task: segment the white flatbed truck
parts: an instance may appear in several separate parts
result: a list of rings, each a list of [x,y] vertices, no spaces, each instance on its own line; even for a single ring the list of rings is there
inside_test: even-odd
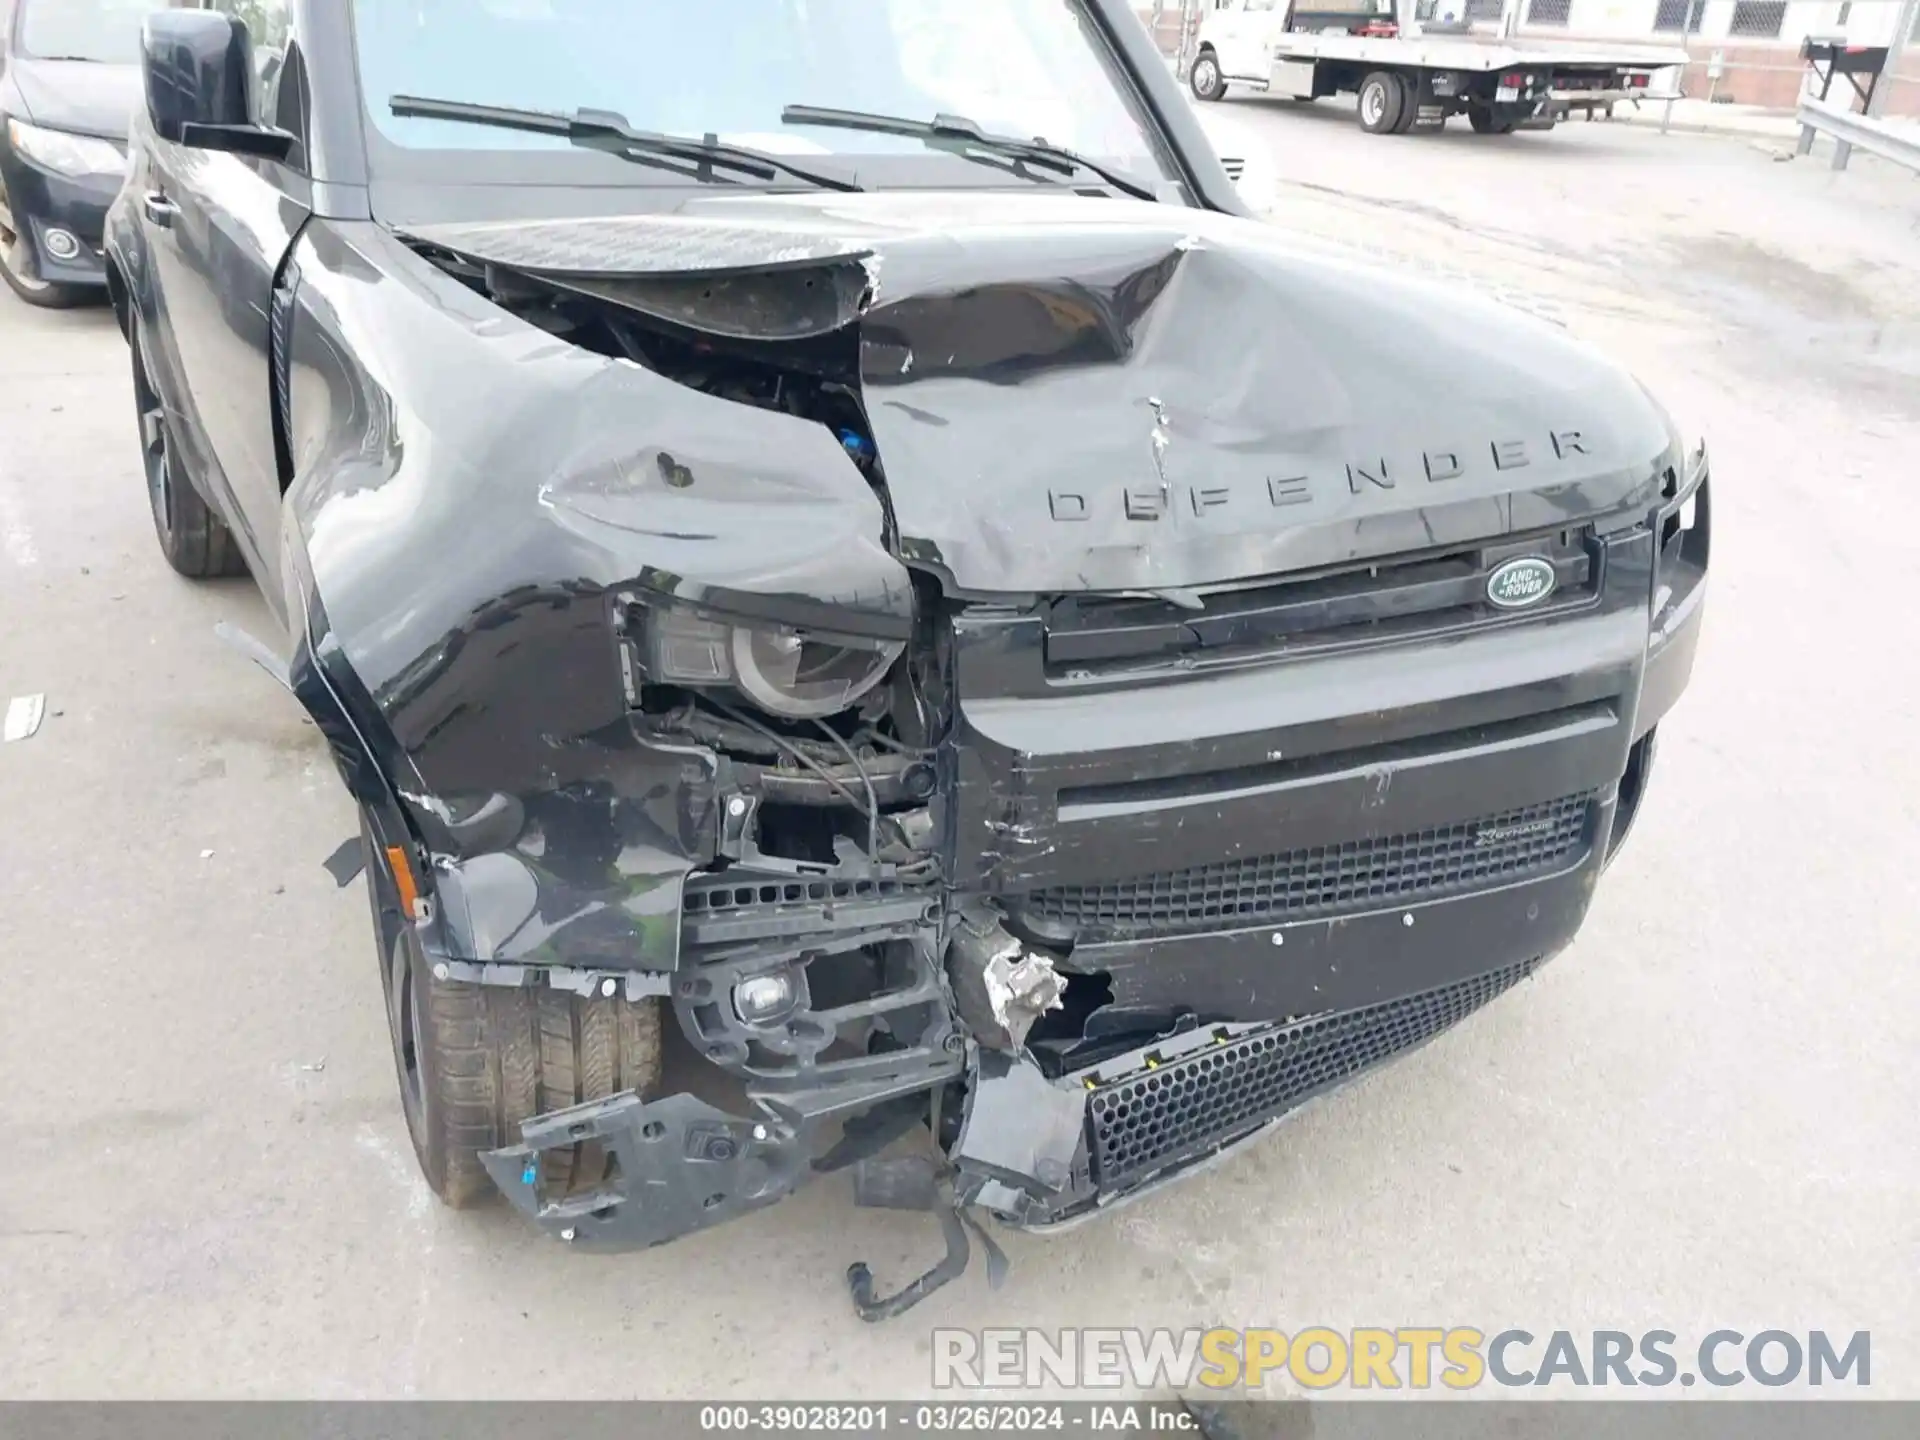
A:
[[[1215,0],[1200,27],[1188,80],[1198,100],[1219,100],[1233,86],[1303,101],[1341,93],[1356,93],[1359,124],[1370,133],[1403,134],[1418,124],[1439,128],[1453,115],[1465,114],[1477,134],[1504,134],[1518,128],[1548,128],[1572,109],[1610,108],[1617,101],[1634,101],[1652,94],[1654,73],[1687,63],[1686,51],[1670,47],[1541,42],[1477,33],[1464,17],[1465,0]]]

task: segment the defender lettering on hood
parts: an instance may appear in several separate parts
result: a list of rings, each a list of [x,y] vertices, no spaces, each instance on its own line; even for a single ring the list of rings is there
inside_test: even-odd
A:
[[[1128,520],[1154,522],[1166,519],[1177,523],[1188,505],[1193,516],[1202,517],[1243,503],[1280,508],[1313,504],[1317,488],[1337,483],[1326,475],[1299,474],[1267,477],[1265,485],[1250,494],[1237,494],[1227,486],[1190,486],[1179,492],[1172,485],[1123,491],[1117,497]],[[1364,494],[1366,487],[1392,491],[1410,467],[1382,456],[1348,463],[1344,468],[1344,484],[1354,495]],[[1437,483],[1466,478],[1470,466],[1480,464],[1479,452],[1471,447],[1465,450],[1431,450],[1420,453],[1414,479]],[[1096,502],[1085,494],[1056,489],[1047,493],[1049,514],[1056,523],[1087,521]],[[1486,447],[1493,470],[1512,471],[1534,463],[1525,439],[1494,440]],[[1553,460],[1565,462],[1588,453],[1579,430],[1551,431],[1546,439]]]
[[[414,228],[415,243],[613,302],[695,332],[812,347],[847,341],[898,531],[898,553],[973,593],[1061,592],[1204,586],[1428,546],[1486,540],[1577,520],[1645,512],[1673,436],[1637,382],[1549,325],[1494,302],[1289,247],[1279,232],[1216,215],[1122,200],[1037,196],[877,194],[693,199],[673,215]]]

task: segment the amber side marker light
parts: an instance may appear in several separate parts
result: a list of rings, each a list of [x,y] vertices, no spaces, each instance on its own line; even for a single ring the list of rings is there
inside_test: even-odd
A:
[[[385,851],[391,874],[397,889],[403,912],[411,919],[420,919],[420,902],[418,886],[413,873],[410,860],[404,847],[398,846],[388,846]]]

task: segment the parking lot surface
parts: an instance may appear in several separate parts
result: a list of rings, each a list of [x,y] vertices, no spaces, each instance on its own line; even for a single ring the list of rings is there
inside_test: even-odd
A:
[[[355,822],[318,735],[290,700],[213,636],[221,619],[279,638],[247,582],[195,587],[173,577],[155,549],[138,474],[126,350],[106,312],[38,313],[0,293],[0,696],[46,693],[40,733],[0,749],[0,1155],[0,1393],[17,1396],[913,1397],[929,1388],[932,1327],[1474,1325],[1484,1329],[1871,1330],[1873,1394],[1920,1397],[1920,1155],[1912,1082],[1920,1041],[1920,628],[1914,617],[1920,546],[1920,180],[1861,158],[1844,176],[1734,140],[1593,124],[1509,137],[1365,137],[1341,107],[1228,103],[1282,177],[1274,219],[1311,244],[1493,290],[1554,319],[1624,360],[1714,453],[1716,577],[1695,685],[1666,729],[1647,809],[1577,945],[1532,982],[1406,1061],[1342,1092],[1211,1175],[1051,1241],[1007,1235],[1011,1282],[991,1293],[979,1268],[897,1323],[863,1327],[845,1299],[843,1271],[863,1257],[888,1286],[932,1262],[939,1240],[925,1217],[853,1210],[845,1181],[830,1180],[746,1221],[645,1255],[570,1255],[507,1214],[443,1212],[416,1175],[395,1094],[363,898],[320,868]]]

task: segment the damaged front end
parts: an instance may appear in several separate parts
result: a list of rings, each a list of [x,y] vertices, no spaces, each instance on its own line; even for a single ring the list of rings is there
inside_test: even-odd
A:
[[[383,232],[302,243],[288,362],[297,536],[287,558],[291,607],[305,623],[295,687],[327,728],[378,852],[418,866],[417,936],[436,977],[469,986],[552,987],[669,1007],[697,1067],[674,1094],[622,1093],[541,1113],[481,1159],[504,1194],[545,1229],[584,1248],[649,1247],[773,1203],[816,1174],[850,1169],[859,1202],[939,1214],[947,1258],[891,1297],[858,1265],[848,1277],[862,1315],[893,1315],[965,1267],[976,1210],[1033,1230],[1066,1226],[1212,1162],[1329,1089],[1435,1035],[1522,979],[1570,940],[1645,781],[1655,724],[1686,683],[1704,590],[1706,471],[1632,382],[1518,319],[1288,254],[1240,221],[1119,201],[861,198],[691,201],[687,215]],[[591,1184],[555,1184],[552,1158],[588,1145],[609,1159]],[[1519,614],[1490,585],[1522,559],[1539,604]]]

